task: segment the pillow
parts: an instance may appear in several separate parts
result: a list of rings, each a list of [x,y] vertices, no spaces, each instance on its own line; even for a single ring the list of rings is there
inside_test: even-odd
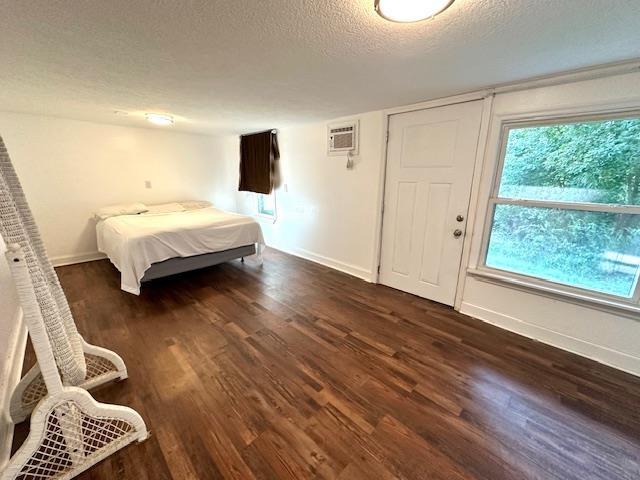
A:
[[[168,213],[179,212],[183,212],[186,210],[184,206],[176,202],[172,202],[174,203],[169,203],[153,205],[147,206],[147,211],[144,213],[151,214]]]
[[[142,203],[132,203],[130,204],[121,204],[109,206],[101,208],[95,213],[95,217],[99,220],[105,220],[111,217],[123,215],[134,215],[145,212],[149,209]]]
[[[186,210],[194,210],[211,207],[213,206],[211,202],[204,200],[191,200],[187,201],[183,201],[179,202],[185,209]]]

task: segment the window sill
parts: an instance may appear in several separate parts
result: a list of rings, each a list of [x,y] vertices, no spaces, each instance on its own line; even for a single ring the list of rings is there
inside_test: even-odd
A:
[[[258,221],[267,221],[271,223],[274,223],[276,217],[275,216],[259,213],[258,213],[254,215],[256,217]]]
[[[515,274],[482,268],[468,268],[467,273],[472,276],[487,282],[558,300],[562,300],[582,306],[596,309],[613,314],[622,315],[636,320],[640,320],[640,306],[627,302],[570,291],[543,281],[539,281]]]

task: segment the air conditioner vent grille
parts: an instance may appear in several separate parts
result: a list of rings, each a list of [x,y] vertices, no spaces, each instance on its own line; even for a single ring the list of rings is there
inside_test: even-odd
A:
[[[328,130],[328,151],[329,155],[343,155],[349,152],[353,155],[357,155],[358,143],[358,121],[352,121],[339,124],[329,125]]]
[[[353,148],[353,141],[354,139],[351,131],[347,134],[338,134],[334,135],[333,140],[333,144],[334,148]]]

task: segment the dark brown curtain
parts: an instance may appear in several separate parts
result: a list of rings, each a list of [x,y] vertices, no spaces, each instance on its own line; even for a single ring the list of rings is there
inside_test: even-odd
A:
[[[258,193],[269,194],[273,189],[276,170],[276,164],[279,158],[279,152],[277,140],[277,134],[272,130],[264,132],[241,136],[240,147],[240,174],[239,191],[249,191]]]

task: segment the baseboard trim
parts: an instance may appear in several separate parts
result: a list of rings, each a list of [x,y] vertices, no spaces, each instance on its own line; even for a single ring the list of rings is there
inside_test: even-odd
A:
[[[286,249],[269,245],[269,247],[322,265],[362,279],[368,282],[373,282],[373,273],[366,269],[350,264],[303,249]],[[65,255],[50,258],[54,267],[58,267],[99,260],[107,258],[105,254],[96,251],[79,254]]]
[[[0,391],[0,398],[2,401],[2,410],[0,418],[0,471],[4,468],[10,457],[14,431],[14,425],[11,420],[9,414],[9,408],[11,396],[21,377],[26,347],[27,337],[27,329],[24,321],[22,309],[20,308],[16,311],[14,323],[16,327],[11,340],[8,346],[8,354],[6,358],[6,365],[2,373],[6,381],[1,386],[4,391]]]
[[[51,261],[54,267],[58,267],[63,266],[70,265],[92,261],[99,260],[106,258],[106,255],[100,252],[94,251],[96,252],[89,252],[77,254],[63,255],[61,256],[51,257]]]
[[[584,357],[628,373],[640,377],[640,358],[625,353],[598,345],[536,325],[515,318],[486,308],[463,302],[461,307],[460,312],[498,327]]]
[[[303,249],[299,248],[293,249],[288,249],[277,246],[268,245],[268,247],[295,256],[305,259],[359,278],[368,282],[373,282],[373,276],[372,272],[366,269],[350,264]]]

